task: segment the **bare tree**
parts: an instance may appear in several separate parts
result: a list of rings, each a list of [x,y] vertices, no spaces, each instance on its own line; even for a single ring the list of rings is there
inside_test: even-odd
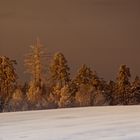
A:
[[[31,74],[31,78],[32,78],[30,82],[28,91],[27,95],[27,99],[31,104],[36,106],[35,104],[37,103],[38,105],[38,100],[42,99],[40,98],[44,93],[45,92],[44,87],[45,80],[44,77],[46,77],[44,73],[45,71],[46,65],[45,67],[46,63],[45,59],[48,57],[43,46],[40,42],[39,38],[38,37],[34,45],[31,46],[31,50],[32,50],[26,57],[25,61],[25,65],[27,68],[27,72]],[[45,61],[45,65],[44,63]]]
[[[41,43],[40,42],[39,38],[38,37],[34,45],[31,45],[31,52],[28,54],[26,56],[25,60],[24,60],[26,68],[27,68],[27,72],[31,74],[32,78],[32,80],[36,83],[40,83],[44,78],[44,73],[46,64],[43,63],[45,62],[47,57],[48,57],[46,53],[45,49]]]

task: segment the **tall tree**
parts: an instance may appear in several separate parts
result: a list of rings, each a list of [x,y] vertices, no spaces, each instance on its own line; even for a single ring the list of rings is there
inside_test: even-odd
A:
[[[45,68],[44,63],[45,60],[43,59],[47,57],[47,55],[43,46],[40,42],[39,38],[37,38],[35,44],[33,45],[31,45],[31,52],[28,54],[27,55],[25,59],[25,65],[27,69],[27,72],[31,74],[32,78],[32,80],[36,83],[40,83],[44,78],[43,79],[44,73],[45,70],[43,69]]]
[[[81,106],[87,106],[98,105],[102,105],[106,103],[106,95],[107,97],[106,92],[106,83],[103,79],[99,78],[96,72],[94,70],[94,74],[93,72],[90,68],[85,65],[82,65],[82,66],[79,70],[74,81],[78,87],[78,91],[76,93],[76,98],[75,96],[77,103]]]
[[[67,61],[63,54],[59,52],[55,54],[52,61],[50,65],[50,74],[51,78],[49,79],[51,79],[50,84],[51,82],[51,87],[50,94],[48,100],[49,98],[49,108],[50,108],[64,107],[64,103],[62,106],[62,102],[65,98],[66,101],[66,96],[69,96],[69,92],[67,92],[71,90],[69,88],[68,90],[70,83],[70,74],[69,70],[70,70],[68,66]]]
[[[109,105],[111,100],[111,97],[109,87],[107,83],[104,79],[99,77],[96,72],[95,70],[92,80],[93,92],[94,93],[92,93],[94,97],[93,96],[93,101],[92,105],[97,106],[105,105]]]
[[[15,64],[17,64],[15,60],[12,60],[7,57],[3,56],[1,56],[0,59],[0,92],[1,96],[0,94],[2,100],[4,103],[5,105],[10,98],[11,98],[12,94],[13,91],[16,86],[17,82],[17,79],[18,77],[15,70]]]
[[[50,70],[51,78],[54,84],[59,83],[61,86],[62,87],[70,82],[70,74],[69,70],[70,70],[68,66],[67,61],[63,54],[61,53],[56,53],[54,56],[50,66]]]
[[[40,42],[39,38],[38,37],[34,45],[31,46],[32,51],[27,55],[25,61],[25,65],[27,68],[27,72],[31,74],[31,78],[32,78],[29,85],[27,98],[29,102],[30,103],[35,106],[36,106],[37,103],[38,105],[38,99],[39,101],[42,93],[43,95],[45,91],[43,90],[44,88],[44,81],[45,81],[44,79],[45,75],[44,77],[44,72],[45,64],[44,64],[46,57],[48,57],[43,46]]]
[[[29,85],[29,88],[27,94],[27,100],[29,109],[34,110],[39,109],[43,109],[47,108],[47,100],[46,102],[44,91],[45,93],[43,86],[44,85],[40,85],[40,86],[36,83],[33,81],[31,81]]]
[[[130,70],[126,65],[121,65],[119,70],[116,82],[116,86],[115,93],[114,98],[115,96],[115,102],[116,100],[117,104],[122,104],[127,105],[129,101],[129,97],[131,92],[130,91],[130,85],[131,87],[129,79],[131,77]]]
[[[79,69],[77,74],[74,80],[74,82],[77,86],[78,90],[77,90],[75,98],[76,102],[77,105],[80,106],[88,106],[92,105],[93,99],[93,79],[94,75],[91,69],[85,65],[81,65],[83,66]]]

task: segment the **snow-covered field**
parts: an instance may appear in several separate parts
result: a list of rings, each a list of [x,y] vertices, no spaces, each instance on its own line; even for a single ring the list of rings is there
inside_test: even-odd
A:
[[[140,106],[115,106],[113,107],[93,107],[83,108],[63,109],[40,111],[21,112],[15,113],[0,113],[0,140],[140,140]]]

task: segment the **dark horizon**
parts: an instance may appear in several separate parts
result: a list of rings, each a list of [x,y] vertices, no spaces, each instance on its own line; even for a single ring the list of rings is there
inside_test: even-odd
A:
[[[21,1],[15,0],[11,1],[5,0],[1,2],[0,9],[0,48],[1,50],[0,55],[5,55],[13,59],[16,59],[18,63],[18,70],[20,78],[25,77],[23,74],[23,59],[25,54],[29,52],[30,48],[28,47],[33,44],[34,40],[39,36],[42,44],[47,48],[48,52],[52,54],[59,51],[63,53],[67,59],[72,71],[75,74],[77,70],[82,64],[86,64],[95,70],[96,70],[100,77],[107,79],[114,79],[120,65],[125,64],[129,67],[133,76],[140,75],[140,63],[138,58],[140,50],[140,38],[139,40],[140,32],[140,1],[138,0],[70,0],[72,1],[64,0],[43,0],[39,1],[39,0],[33,1],[35,0]]]

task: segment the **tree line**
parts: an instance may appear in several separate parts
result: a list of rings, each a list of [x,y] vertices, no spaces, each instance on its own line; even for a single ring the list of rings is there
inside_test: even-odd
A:
[[[134,81],[130,82],[131,75],[130,70],[126,65],[121,65],[118,71],[115,81],[106,81],[102,78],[97,75],[96,71],[91,70],[91,68],[83,64],[79,69],[75,77],[71,79],[70,73],[70,69],[68,65],[67,61],[64,55],[61,52],[55,53],[48,65],[48,60],[49,58],[47,52],[44,48],[39,39],[37,39],[35,43],[31,47],[31,51],[26,56],[24,61],[26,68],[27,72],[31,75],[30,81],[20,84],[18,81],[18,76],[16,72],[15,65],[17,65],[17,62],[5,56],[0,56],[0,112],[20,111],[31,110],[49,109],[60,108],[78,107],[93,106],[118,105],[135,105],[140,104],[140,79],[137,75]]]

